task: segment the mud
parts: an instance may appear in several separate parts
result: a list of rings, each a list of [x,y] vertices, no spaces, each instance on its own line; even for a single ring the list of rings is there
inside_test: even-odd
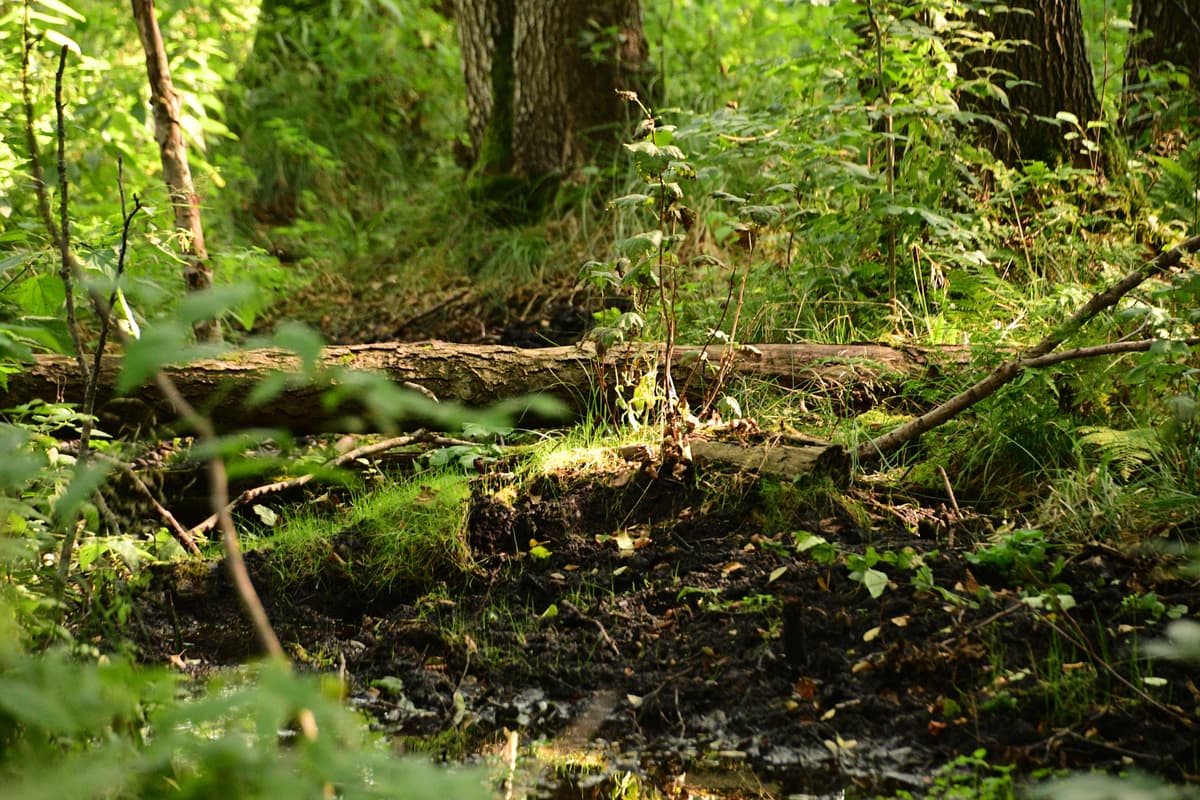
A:
[[[1200,609],[1200,586],[1177,571],[1174,558],[1149,549],[1130,553],[1097,543],[1068,554],[1028,547],[972,564],[965,556],[996,537],[992,520],[931,502],[897,513],[898,501],[858,488],[844,501],[829,491],[800,491],[715,473],[671,479],[630,472],[596,478],[546,478],[509,505],[493,498],[497,483],[482,479],[473,501],[468,535],[478,563],[473,573],[422,593],[361,595],[330,569],[313,583],[282,592],[265,556],[252,552],[249,563],[280,635],[299,664],[345,674],[352,702],[370,712],[380,729],[456,760],[504,740],[506,729],[566,752],[603,752],[607,765],[588,784],[631,769],[668,793],[684,774],[722,776],[724,797],[778,797],[839,791],[922,791],[939,765],[982,748],[990,761],[1030,773],[1039,769],[1140,769],[1178,779],[1195,778],[1200,762],[1200,740],[1195,731],[1200,694],[1186,666],[1140,659],[1145,641],[1161,636],[1170,609]],[[218,565],[164,575],[142,609],[138,636],[149,661],[179,654],[197,672],[253,657],[254,643]],[[872,598],[865,575],[852,576],[853,557],[873,554],[886,582]],[[1130,601],[1153,591],[1161,607]],[[570,797],[598,796],[573,782]],[[816,544],[807,534],[821,536],[840,551]]]

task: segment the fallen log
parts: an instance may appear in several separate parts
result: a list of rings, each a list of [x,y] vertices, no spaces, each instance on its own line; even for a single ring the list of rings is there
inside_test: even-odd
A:
[[[635,380],[658,362],[663,348],[652,344],[614,348],[602,354],[575,346],[536,349],[429,342],[332,346],[324,349],[320,360],[334,382],[339,368],[380,372],[396,383],[410,384],[443,400],[481,408],[502,399],[542,393],[561,399],[575,413],[594,406],[597,393]],[[731,375],[770,381],[786,388],[851,395],[863,406],[897,393],[905,382],[927,375],[930,371],[969,364],[969,350],[959,347],[926,349],[863,345],[780,344],[741,348],[734,358]],[[164,370],[184,397],[222,429],[254,427],[285,428],[295,433],[362,429],[362,420],[353,419],[354,409],[327,409],[320,398],[329,384],[292,386],[270,402],[253,408],[244,402],[254,385],[271,374],[296,371],[299,359],[289,351],[261,349],[233,352],[222,358],[201,360]],[[96,411],[106,429],[154,428],[175,423],[175,413],[155,388],[149,385],[119,397],[115,388],[122,361],[118,354],[101,358]],[[73,359],[63,356],[39,356],[36,362],[8,376],[7,387],[0,392],[0,408],[11,408],[35,400],[79,403],[84,391]],[[700,398],[707,389],[708,371],[698,360],[718,364],[723,348],[678,347],[672,374],[678,388],[686,385],[689,397]]]

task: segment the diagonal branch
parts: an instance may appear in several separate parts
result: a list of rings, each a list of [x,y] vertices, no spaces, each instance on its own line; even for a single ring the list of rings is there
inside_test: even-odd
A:
[[[1072,358],[1149,349],[1153,341],[1100,346],[1096,348],[1082,348],[1050,358],[1051,353],[1070,336],[1103,310],[1116,304],[1120,299],[1147,279],[1179,264],[1184,256],[1200,250],[1200,236],[1196,236],[1146,262],[1103,291],[1096,294],[1056,330],[1022,356],[1003,364],[969,388],[913,420],[860,446],[855,454],[859,463],[868,463],[896,450],[903,444],[946,422],[997,391],[1027,368],[1043,366]],[[1122,350],[1123,345],[1131,348]]]

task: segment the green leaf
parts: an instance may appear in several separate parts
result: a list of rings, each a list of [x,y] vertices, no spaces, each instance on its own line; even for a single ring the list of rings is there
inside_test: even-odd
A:
[[[86,21],[86,17],[81,13],[60,0],[37,0],[37,4],[46,7],[54,12],[62,15],[82,22]]]
[[[650,195],[637,193],[622,196],[614,199],[609,202],[609,207],[614,208],[619,208],[633,206],[642,206],[649,205],[653,199]]]
[[[181,352],[185,350],[188,337],[188,330],[182,323],[174,322],[155,326],[143,332],[140,338],[130,341],[126,349],[116,387],[119,394],[125,394],[146,382],[165,365],[173,361],[177,363]]]
[[[51,274],[33,275],[16,286],[10,296],[28,315],[42,317],[56,316],[65,301],[65,288],[59,276]]]
[[[238,285],[220,286],[202,291],[187,294],[179,304],[177,316],[181,321],[189,325],[201,321],[215,318],[253,299],[257,291],[255,287],[243,284]]]
[[[653,230],[639,233],[631,237],[618,241],[615,245],[621,254],[632,257],[643,255],[657,250],[663,245],[664,235],[661,230]]]
[[[7,330],[0,328],[0,359],[9,359],[26,363],[34,361],[34,356],[32,351],[27,344],[12,337]]]
[[[277,329],[272,339],[272,343],[277,347],[294,352],[301,360],[307,373],[313,371],[319,360],[324,343],[320,334],[308,326],[297,322],[288,321],[281,324]]]
[[[71,38],[52,28],[44,31],[45,38],[52,43],[62,47],[66,46],[69,50],[77,55],[82,55],[82,51],[80,45]]]
[[[888,576],[883,572],[873,568],[867,568],[867,569],[851,573],[851,578],[861,583],[868,591],[871,597],[875,599],[881,596],[883,592],[888,586]]]
[[[84,502],[88,500],[103,481],[112,467],[107,463],[92,461],[77,469],[65,492],[54,501],[54,515],[61,524],[69,526],[73,524]]]

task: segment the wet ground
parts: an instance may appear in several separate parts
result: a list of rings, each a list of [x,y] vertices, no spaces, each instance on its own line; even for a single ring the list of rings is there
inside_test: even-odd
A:
[[[1169,617],[1200,608],[1199,582],[1179,575],[1175,559],[1152,549],[1130,552],[1097,542],[1066,553],[1047,548],[1041,535],[1004,536],[987,517],[860,487],[843,496],[828,487],[796,488],[714,471],[666,479],[631,467],[623,472],[541,479],[507,502],[497,498],[505,479],[479,478],[468,526],[475,571],[431,590],[362,595],[345,577],[355,543],[319,579],[283,593],[263,553],[250,553],[250,565],[277,628],[296,660],[311,668],[344,673],[352,702],[373,713],[379,727],[414,745],[454,758],[502,744],[515,731],[521,744],[542,740],[566,762],[588,751],[605,756],[587,783],[556,796],[597,797],[605,775],[633,771],[662,791],[694,796],[771,797],[923,790],[937,766],[983,748],[989,760],[1029,773],[1041,768],[1139,769],[1187,781],[1200,773],[1199,691],[1187,666],[1139,658],[1144,642],[1160,636]],[[218,566],[166,575],[143,609],[141,640],[150,661],[176,654],[198,672],[253,656],[253,642]]]

